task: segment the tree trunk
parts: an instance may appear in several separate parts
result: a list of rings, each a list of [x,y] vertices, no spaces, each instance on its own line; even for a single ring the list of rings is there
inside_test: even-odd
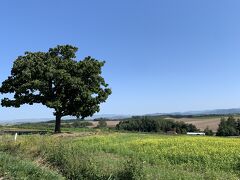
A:
[[[60,116],[57,112],[56,114],[56,118],[55,127],[55,133],[61,133],[61,114]]]

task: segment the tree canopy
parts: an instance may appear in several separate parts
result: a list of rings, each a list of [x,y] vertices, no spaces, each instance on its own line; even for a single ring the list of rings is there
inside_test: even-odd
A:
[[[11,107],[19,107],[24,104],[29,104],[40,103],[55,110],[54,113],[56,120],[55,132],[60,132],[61,117],[69,115],[84,118],[92,115],[100,110],[99,104],[106,101],[111,92],[111,90],[101,75],[103,67],[105,63],[104,61],[99,61],[89,56],[80,61],[75,60],[78,48],[70,45],[65,45],[61,46],[58,46],[54,48],[50,48],[48,52],[26,52],[24,56],[20,56],[15,60],[11,71],[11,75],[3,82],[0,88],[0,93],[14,93],[13,99],[7,98],[2,99],[2,106]]]
[[[227,119],[223,118],[222,117],[216,134],[218,136],[239,136],[240,132],[240,119],[236,120],[233,116],[229,116]]]

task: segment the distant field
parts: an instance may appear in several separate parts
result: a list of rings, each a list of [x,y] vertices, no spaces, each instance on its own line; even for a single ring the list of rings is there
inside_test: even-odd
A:
[[[203,131],[206,127],[208,127],[214,131],[216,132],[218,128],[218,126],[220,122],[221,117],[202,117],[200,118],[166,118],[168,119],[172,119],[177,121],[181,121],[195,125],[197,128]],[[108,127],[114,127],[121,121],[107,121]],[[91,123],[95,124],[94,125],[94,127],[96,127],[98,122],[95,121]]]
[[[121,121],[116,121],[118,120],[114,121],[105,121],[107,122],[107,126],[110,127],[116,127],[116,125]],[[92,123],[93,123],[93,127],[97,127],[98,123],[98,121],[88,121]]]
[[[202,137],[176,136],[156,135],[136,133],[108,133],[104,132],[92,133],[79,133],[38,136],[40,135],[20,136],[16,142],[12,142],[13,136],[7,136],[0,138],[0,160],[2,160],[0,166],[0,178],[6,176],[10,179],[16,177],[28,177],[25,179],[41,179],[41,177],[48,177],[45,179],[62,179],[63,176],[67,179],[107,179],[111,180],[116,179],[147,179],[151,180],[160,179],[222,179],[240,179],[240,158],[239,153],[240,139],[236,138]],[[39,174],[34,174],[35,170]]]
[[[177,121],[181,121],[195,125],[197,128],[203,131],[206,127],[208,127],[214,131],[216,132],[218,128],[219,122],[220,124],[220,119],[222,118],[218,117],[220,118],[215,118],[212,117],[208,118],[183,118],[177,119],[171,118]]]

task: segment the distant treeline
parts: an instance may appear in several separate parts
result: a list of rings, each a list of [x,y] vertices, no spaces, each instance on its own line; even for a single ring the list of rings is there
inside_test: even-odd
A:
[[[26,123],[18,124],[10,126],[12,128],[17,128],[34,129],[41,129],[48,130],[54,128],[54,122],[50,121],[46,122],[32,123]],[[81,121],[77,120],[71,121],[71,120],[69,121],[67,120],[62,123],[62,128],[84,128],[89,126],[93,126],[93,123],[92,123],[88,121]]]
[[[211,114],[195,115],[188,115],[172,114],[165,114],[163,115],[154,115],[138,116],[134,116],[126,118],[120,118],[122,119],[116,118],[117,119],[101,118],[92,119],[95,121],[111,121],[109,120],[113,121],[117,120],[124,121],[132,120],[138,118],[146,118],[155,119],[172,118],[176,119],[187,118],[206,118],[217,117],[217,118],[233,116],[233,115],[236,116],[240,115],[240,114]]]
[[[159,118],[174,118],[178,119],[183,118],[202,118],[217,117],[224,117],[233,116],[233,115],[235,116],[240,115],[240,114],[205,114],[199,115],[201,114],[197,115],[198,114],[194,115],[189,115],[173,114],[165,114],[163,115],[155,115],[139,116],[134,116],[131,118],[140,117],[144,117]]]
[[[165,133],[169,131],[173,131],[179,134],[185,134],[188,132],[194,132],[198,131],[198,130],[195,125],[189,124],[187,124],[183,122],[176,122],[176,121],[159,118],[143,117],[134,117],[130,120],[121,121],[116,127],[119,130],[135,131],[146,132],[161,132]]]

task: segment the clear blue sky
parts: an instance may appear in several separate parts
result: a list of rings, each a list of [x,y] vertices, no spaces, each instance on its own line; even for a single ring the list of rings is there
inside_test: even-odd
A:
[[[137,114],[223,108],[233,108],[240,107],[240,0],[234,0],[140,0],[123,0],[119,1],[107,0],[90,0],[86,1],[78,0],[43,0],[39,1],[27,0],[2,0],[0,4],[0,38],[1,42],[0,53],[0,81],[2,81],[9,75],[13,61],[26,51],[47,51],[49,47],[53,47],[59,44],[71,44],[79,47],[78,60],[90,55],[97,59],[106,60],[103,74],[112,89],[113,93],[106,103],[102,105],[100,114]],[[18,109],[12,109],[0,108],[0,120],[7,119],[48,117],[52,116],[52,111],[40,105],[24,106]]]

